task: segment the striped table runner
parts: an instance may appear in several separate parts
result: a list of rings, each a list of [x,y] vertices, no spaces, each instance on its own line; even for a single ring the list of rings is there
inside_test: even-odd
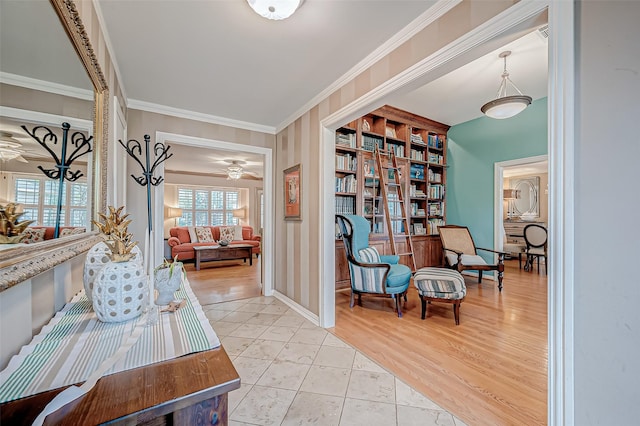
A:
[[[60,311],[51,320],[33,340],[11,359],[6,369],[0,372],[0,402],[10,401],[60,387],[85,381],[98,366],[116,352],[119,347],[131,334],[139,322],[146,321],[145,315],[123,323],[104,323],[98,320],[90,303],[82,291]],[[110,374],[178,357],[186,354],[220,347],[220,342],[185,278],[181,287],[175,294],[176,299],[186,299],[188,303],[174,313],[164,312],[159,314],[159,320],[155,325],[146,327],[135,344],[105,375]]]

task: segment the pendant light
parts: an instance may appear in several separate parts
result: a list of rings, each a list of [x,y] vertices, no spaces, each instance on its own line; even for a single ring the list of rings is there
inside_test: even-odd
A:
[[[303,0],[247,0],[250,6],[255,12],[264,17],[271,20],[282,20],[291,16],[298,8],[302,3]]]
[[[523,94],[514,84],[509,77],[506,65],[506,59],[511,53],[511,51],[504,51],[499,54],[499,58],[504,58],[504,69],[502,75],[502,80],[498,91],[497,98],[485,104],[481,107],[481,112],[491,118],[500,119],[504,119],[512,117],[524,110],[532,101],[532,97]],[[509,85],[518,93],[516,95],[507,96],[507,86]]]

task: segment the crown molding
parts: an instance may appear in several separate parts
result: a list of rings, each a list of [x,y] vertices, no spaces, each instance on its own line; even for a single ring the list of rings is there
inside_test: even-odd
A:
[[[292,114],[276,127],[276,133],[282,131],[299,117],[311,109],[334,92],[349,82],[400,46],[426,27],[438,19],[458,4],[463,0],[440,0],[430,8],[424,12],[348,71],[342,76]]]
[[[275,127],[226,118],[187,110],[157,104],[128,98],[127,103],[128,108],[166,115],[214,124],[270,134],[275,134]]]
[[[83,89],[36,79],[4,72],[0,72],[0,83],[51,93],[90,101],[94,101],[94,91],[89,89]]]

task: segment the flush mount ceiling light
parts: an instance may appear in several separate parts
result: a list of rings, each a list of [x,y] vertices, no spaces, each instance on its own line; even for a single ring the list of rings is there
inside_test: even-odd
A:
[[[0,131],[0,161],[7,161],[15,159],[21,162],[27,163],[27,160],[22,157],[23,152],[21,149],[22,145],[17,139],[13,138],[12,134],[8,132]]]
[[[303,0],[247,0],[251,8],[260,15],[268,19],[275,20],[282,20],[291,16],[297,9],[301,5]]]
[[[244,163],[239,161],[233,160],[232,162],[231,160],[231,165],[226,168],[226,174],[227,172],[228,179],[235,180],[236,180],[240,179],[244,171],[241,165],[239,164]]]
[[[499,58],[504,58],[504,69],[502,75],[502,81],[499,87],[497,98],[485,104],[481,108],[481,112],[491,118],[500,119],[504,119],[512,117],[524,110],[532,102],[532,98],[523,94],[510,79],[506,66],[506,59],[511,53],[511,51],[505,51],[499,54]],[[508,84],[519,94],[508,96],[507,89]]]

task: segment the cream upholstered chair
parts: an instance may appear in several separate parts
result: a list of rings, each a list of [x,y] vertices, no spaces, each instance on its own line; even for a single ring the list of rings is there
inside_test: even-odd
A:
[[[503,225],[502,229],[503,233],[503,251],[509,255],[517,254],[519,262],[519,268],[522,269],[522,256],[526,249],[526,244],[523,244],[515,242],[509,242],[509,241]]]
[[[406,296],[411,277],[411,271],[409,267],[398,263],[400,256],[392,255],[380,255],[374,247],[369,247],[369,240],[370,226],[368,221],[363,217],[355,215],[336,215],[336,219],[342,235],[350,271],[351,291],[350,307],[354,307],[354,296],[358,294],[358,302],[361,306],[361,294],[366,293],[389,295],[395,299],[395,304],[398,317],[402,317],[401,306],[401,298]]]
[[[478,270],[478,282],[481,283],[483,271],[497,271],[498,279],[498,287],[501,292],[503,285],[504,261],[504,257],[506,253],[484,248],[476,247],[468,227],[453,225],[439,226],[440,238],[442,242],[445,265],[460,272],[467,270]],[[477,250],[493,253],[498,255],[498,263],[487,263],[484,258],[478,255]]]
[[[540,272],[540,258],[544,257],[545,273],[547,275],[547,245],[548,235],[547,230],[544,226],[537,224],[530,224],[524,227],[524,237],[526,244],[526,255],[525,270],[533,270],[533,262],[535,258],[537,258],[538,268],[538,272]]]

